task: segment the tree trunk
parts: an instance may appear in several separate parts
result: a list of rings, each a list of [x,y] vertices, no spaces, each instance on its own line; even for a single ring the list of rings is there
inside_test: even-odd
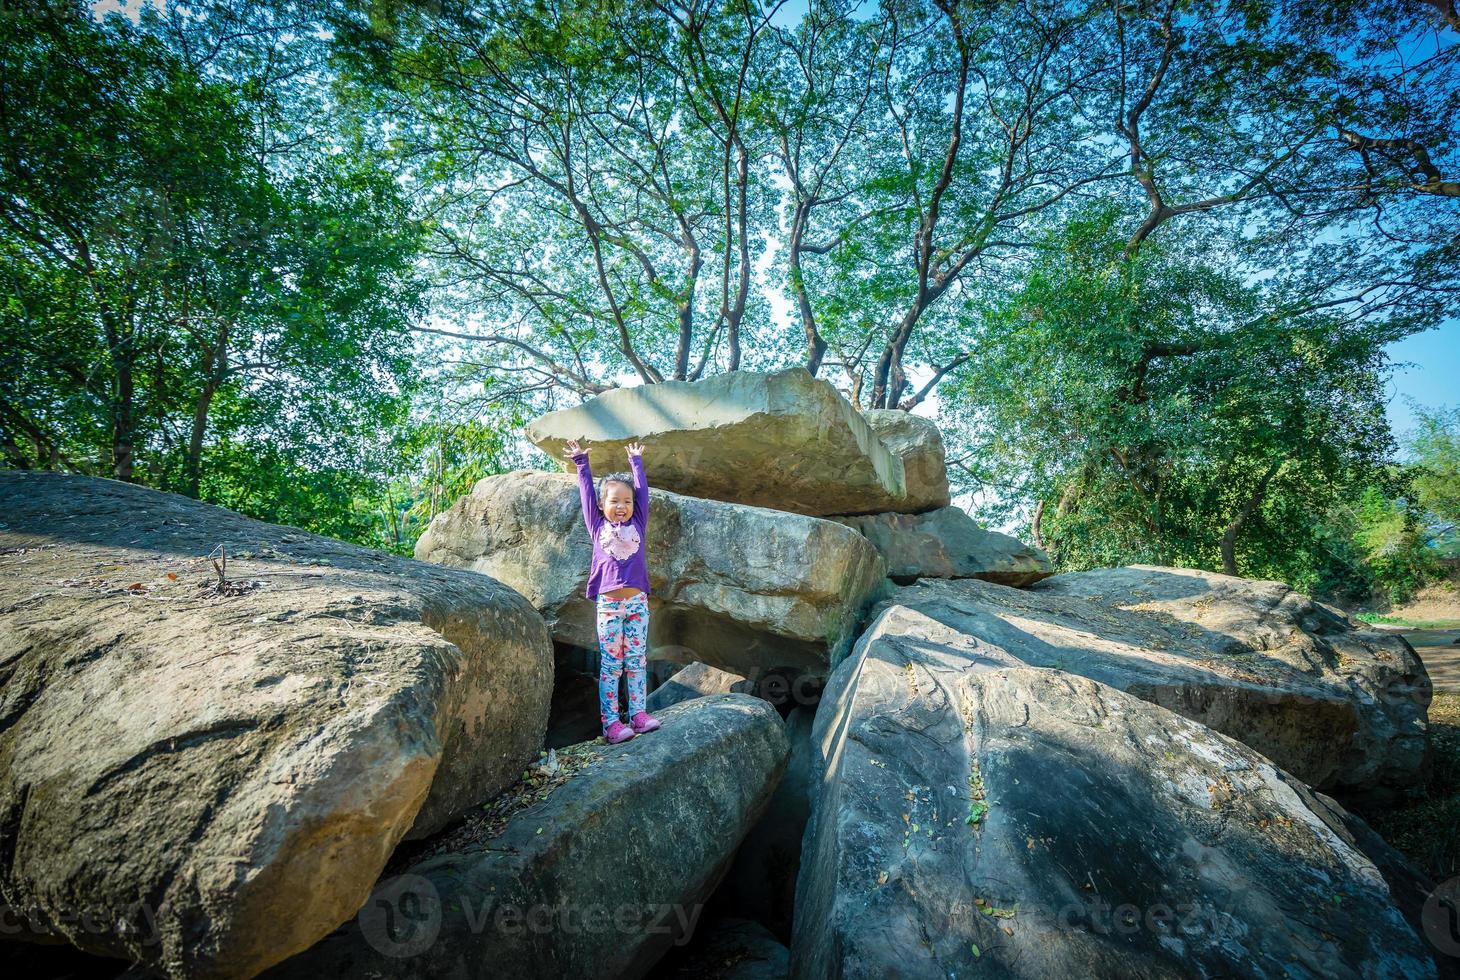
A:
[[[1235,547],[1238,535],[1244,523],[1256,509],[1265,497],[1270,482],[1283,462],[1282,458],[1274,459],[1259,481],[1253,492],[1242,508],[1225,530],[1221,538],[1220,543],[1224,574],[1236,577],[1239,573],[1235,557]]]
[[[677,309],[679,328],[673,380],[693,380],[689,374],[690,349],[693,343],[694,300],[699,275],[703,262],[698,243],[688,223],[681,219],[681,242],[688,259],[688,268]]]
[[[879,409],[887,407],[887,400],[888,378],[890,372],[893,355],[893,346],[891,342],[885,345],[873,370],[873,384],[870,396],[870,408]]]
[[[891,338],[886,343],[874,369],[872,394],[870,399],[872,408],[896,408],[903,389],[907,386],[905,374],[902,364],[904,350],[922,314],[944,291],[945,286],[936,285],[919,290],[920,294],[899,323]]]
[[[211,379],[203,388],[196,406],[191,431],[185,466],[185,494],[195,499],[199,499],[200,487],[201,455],[211,400],[216,392],[216,386]]]
[[[748,241],[747,191],[748,173],[748,153],[737,134],[734,140],[738,150],[737,164],[738,236],[739,281],[734,305],[728,318],[727,329],[728,370],[735,371],[739,369],[741,351],[740,330],[748,298],[751,270]]]
[[[14,469],[27,470],[31,469],[30,463],[24,453],[16,443],[10,431],[4,424],[0,421],[0,450],[3,450],[7,465]]]
[[[817,375],[827,347],[816,326],[808,292],[805,286],[801,261],[801,248],[809,216],[810,204],[805,201],[799,201],[793,217],[789,250],[789,264],[791,284],[801,318],[806,339],[807,360],[806,368],[813,377]]]
[[[200,486],[201,456],[211,402],[218,389],[226,378],[229,370],[228,348],[229,336],[229,327],[225,322],[219,329],[217,344],[206,353],[203,364],[205,381],[195,408],[186,459],[184,493],[195,499],[199,498]]]
[[[86,472],[63,454],[54,439],[28,418],[16,407],[0,398],[0,418],[5,419],[0,424],[0,433],[4,433],[7,443],[7,454],[16,454],[15,468],[30,469],[32,464],[25,456],[23,448],[13,442],[14,430],[18,430],[34,446],[36,458],[35,467],[46,470],[53,470],[62,467],[76,473]]]
[[[113,355],[116,373],[111,404],[113,474],[116,479],[125,482],[132,482],[134,475],[134,384],[132,358],[131,353],[114,350]]]

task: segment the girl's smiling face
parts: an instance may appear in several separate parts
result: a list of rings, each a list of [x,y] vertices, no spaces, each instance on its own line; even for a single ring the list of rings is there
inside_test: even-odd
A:
[[[600,507],[605,517],[610,521],[620,523],[629,520],[632,515],[634,502],[631,488],[614,481],[606,486]]]

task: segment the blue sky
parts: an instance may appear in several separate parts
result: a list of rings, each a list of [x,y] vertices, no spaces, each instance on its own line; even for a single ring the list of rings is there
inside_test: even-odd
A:
[[[1408,403],[1411,400],[1428,409],[1460,407],[1460,320],[1449,320],[1437,327],[1389,346],[1388,353],[1397,366],[1390,379],[1388,414],[1391,426],[1401,439],[1414,424],[1414,415]]]

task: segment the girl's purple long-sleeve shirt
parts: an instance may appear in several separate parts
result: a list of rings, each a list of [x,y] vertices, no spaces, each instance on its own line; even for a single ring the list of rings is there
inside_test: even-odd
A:
[[[596,600],[600,593],[630,586],[639,588],[647,595],[650,591],[646,557],[646,531],[649,509],[649,491],[641,457],[630,455],[630,464],[635,482],[633,513],[628,521],[617,523],[607,520],[599,508],[587,451],[572,456],[578,472],[580,495],[584,518],[592,543],[592,556],[586,592],[587,597]]]

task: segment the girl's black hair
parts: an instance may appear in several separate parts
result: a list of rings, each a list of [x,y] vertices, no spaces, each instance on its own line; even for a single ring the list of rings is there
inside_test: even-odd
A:
[[[598,482],[597,500],[601,507],[604,499],[604,493],[608,484],[616,482],[624,484],[632,496],[635,489],[634,479],[633,475],[625,472],[616,472],[602,476]]]

